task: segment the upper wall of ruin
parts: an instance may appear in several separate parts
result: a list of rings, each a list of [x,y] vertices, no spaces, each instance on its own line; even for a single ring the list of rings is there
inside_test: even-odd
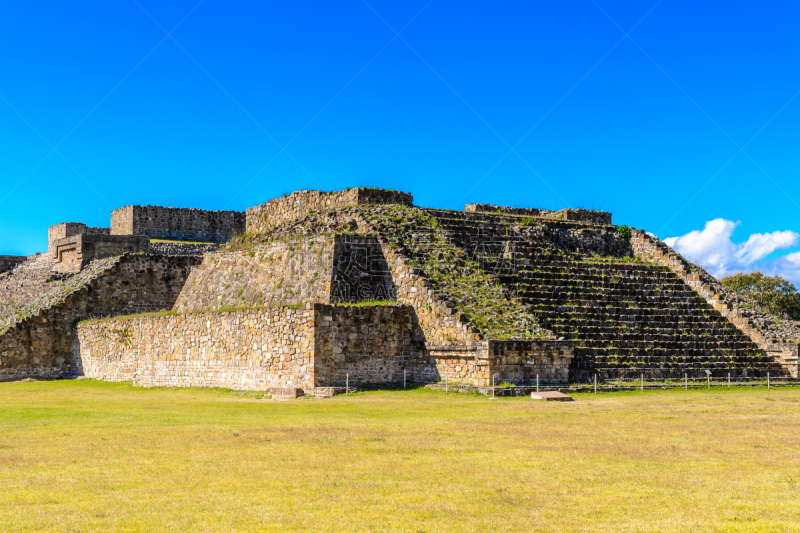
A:
[[[111,214],[111,235],[139,235],[162,239],[198,241],[219,243],[229,241],[233,236],[245,232],[245,213],[234,211],[211,211],[194,208],[185,208],[131,205],[114,210]]]
[[[280,225],[304,216],[311,210],[319,210],[369,204],[397,204],[409,206],[413,204],[413,196],[408,193],[398,191],[369,188],[353,188],[340,191],[328,192],[311,190],[297,191],[285,196],[271,200],[263,204],[247,209],[247,220],[246,229],[247,233],[263,234]]]
[[[543,209],[510,207],[487,204],[468,204],[464,207],[466,212],[494,213],[498,214],[548,218],[558,220],[577,221],[608,225],[612,225],[612,214],[607,212],[582,209],[565,209],[557,211],[552,211]]]

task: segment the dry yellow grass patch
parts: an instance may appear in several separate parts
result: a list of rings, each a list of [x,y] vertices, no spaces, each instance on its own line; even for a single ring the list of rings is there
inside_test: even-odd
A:
[[[363,393],[326,400],[271,401],[222,390],[150,389],[88,381],[0,384],[0,531],[540,531],[800,531],[800,390],[667,391],[582,395],[573,404],[536,402],[525,398],[491,400],[476,396],[438,393],[425,390]]]

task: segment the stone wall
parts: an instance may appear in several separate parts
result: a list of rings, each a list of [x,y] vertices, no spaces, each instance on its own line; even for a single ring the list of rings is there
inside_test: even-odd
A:
[[[75,360],[80,362],[84,376],[109,381],[132,381],[141,386],[190,386],[223,387],[241,390],[269,390],[296,388],[312,393],[316,387],[344,387],[348,374],[351,385],[377,385],[402,382],[404,368],[413,369],[424,360],[413,348],[413,311],[408,306],[364,307],[309,304],[298,309],[279,307],[223,312],[190,313],[155,317],[135,317],[80,323],[73,348]]]
[[[569,343],[484,341],[471,347],[429,346],[423,344],[413,308],[406,305],[372,306],[336,306],[321,304],[309,304],[300,308],[278,307],[222,312],[210,312],[122,318],[80,323],[73,344],[73,357],[84,376],[107,381],[132,381],[139,386],[196,386],[269,391],[276,395],[287,389],[301,389],[307,393],[350,386],[354,388],[399,385],[406,377],[407,383],[427,383],[447,380],[482,386],[489,385],[493,374],[499,382],[533,383],[538,373],[542,383],[564,381],[571,354]]]
[[[212,312],[123,319],[79,324],[73,351],[84,376],[107,381],[132,381],[139,386],[177,386],[222,387],[240,390],[269,390],[275,388],[298,388],[313,392],[314,384],[313,352],[314,348],[312,308],[296,309],[284,307],[230,312]]]
[[[66,222],[48,227],[48,252],[54,252],[54,241],[76,235],[109,235],[111,231],[110,228],[88,227],[84,223]]]
[[[27,260],[27,256],[16,256],[0,255],[0,274],[11,270],[17,266],[21,264]]]
[[[612,225],[612,214],[607,212],[582,209],[573,209],[571,208],[555,211],[531,208],[520,208],[487,204],[468,204],[464,207],[466,212],[488,213],[506,215],[549,218],[557,220],[576,221],[607,225]]]
[[[567,383],[569,375],[569,367],[574,355],[574,350],[571,342],[550,340],[532,341],[507,341],[489,340],[458,346],[426,343],[427,353],[435,367],[435,374],[441,382],[446,380],[452,383],[463,383],[481,387],[495,384],[508,383],[519,385],[533,384],[537,382],[553,384]]]
[[[153,238],[221,243],[229,241],[233,236],[245,232],[245,213],[234,211],[212,211],[193,208],[130,205],[114,210],[111,214],[111,235],[141,235]]]
[[[313,237],[274,242],[244,250],[212,252],[204,255],[202,265],[193,271],[175,306],[176,311],[200,311],[235,306],[264,306],[283,303],[308,302],[326,303],[330,301],[334,240],[332,236]]]
[[[424,367],[429,363],[423,352],[423,344],[413,307],[405,305],[345,306],[316,305],[314,309],[315,343],[315,353],[314,368],[316,385],[322,387],[344,387],[347,381],[354,386],[383,386],[403,383],[405,370],[408,382],[421,381],[429,374]]]
[[[151,252],[164,255],[197,255],[201,256],[208,252],[218,251],[220,248],[220,244],[212,243],[206,244],[200,243],[178,242],[150,242],[149,248]]]
[[[79,272],[94,260],[117,256],[127,253],[147,253],[149,249],[149,237],[128,235],[78,234],[61,239],[57,239],[51,243],[53,250],[53,270],[57,272],[70,272],[75,273]]]
[[[413,199],[411,194],[397,191],[366,188],[353,188],[341,191],[327,192],[310,190],[302,191],[297,191],[285,196],[271,200],[263,204],[247,209],[247,233],[261,234],[267,233],[272,229],[285,223],[307,215],[309,211],[314,211],[358,205],[371,204],[391,204],[412,205]]]
[[[489,340],[487,349],[492,368],[492,372],[499,375],[499,379],[517,384],[528,383],[534,383],[537,377],[541,382],[556,383],[567,383],[569,375],[569,367],[573,357],[574,351],[572,343],[568,341],[501,341]]]
[[[70,357],[72,340],[75,333],[75,321],[83,318],[165,310],[173,306],[189,274],[190,269],[201,261],[196,257],[170,257],[138,254],[98,260],[84,271],[63,282],[72,285],[69,291],[59,292],[60,281],[53,283],[53,296],[47,306],[40,307],[36,313],[14,323],[0,335],[0,380],[40,377],[54,378],[73,374],[76,370]]]
[[[505,215],[538,217],[542,217],[555,212],[550,210],[531,208],[524,208],[478,203],[470,203],[465,205],[465,212],[485,213]]]

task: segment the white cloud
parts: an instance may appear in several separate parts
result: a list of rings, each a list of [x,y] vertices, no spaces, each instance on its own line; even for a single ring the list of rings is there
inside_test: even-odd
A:
[[[779,258],[771,263],[764,271],[773,275],[777,274],[793,282],[800,290],[800,252],[795,252]]]
[[[744,271],[761,270],[767,273],[780,275],[796,283],[800,282],[800,252],[795,252],[771,261],[761,261],[775,251],[795,247],[800,241],[800,234],[789,230],[753,234],[743,243],[733,243],[732,236],[739,223],[720,218],[706,222],[704,229],[692,231],[682,236],[666,238],[664,242],[686,258],[701,265],[716,277],[724,276],[735,272]]]

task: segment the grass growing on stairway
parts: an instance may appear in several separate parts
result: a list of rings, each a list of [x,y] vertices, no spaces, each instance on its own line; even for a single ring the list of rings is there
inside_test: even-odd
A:
[[[0,531],[19,531],[375,531],[796,531],[800,530],[800,440],[800,389],[683,390],[575,395],[572,404],[535,402],[527,398],[489,398],[421,390],[360,393],[326,400],[302,399],[283,402],[260,399],[264,395],[216,389],[146,389],[87,380],[0,384],[0,479],[4,480],[0,508]]]
[[[456,309],[462,312],[487,339],[529,339],[552,338],[552,334],[540,327],[528,308],[508,293],[495,277],[485,271],[480,264],[438,230],[438,220],[421,209],[402,206],[373,207],[363,215],[393,246],[409,258],[409,264],[418,269],[433,284],[434,288],[456,304]]]

